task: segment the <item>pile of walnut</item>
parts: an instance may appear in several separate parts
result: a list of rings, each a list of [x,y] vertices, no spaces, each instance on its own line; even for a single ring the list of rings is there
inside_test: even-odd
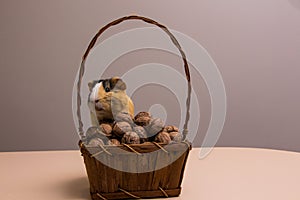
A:
[[[101,123],[98,128],[96,127],[92,127],[87,130],[86,137],[86,142],[88,146],[109,145],[132,144],[140,144],[146,142],[153,142],[168,144],[172,142],[182,142],[182,135],[177,127],[173,126],[165,126],[163,121],[158,118],[154,118],[147,112],[140,112],[132,119],[129,114],[125,113],[120,113],[115,117],[115,121],[112,123]]]

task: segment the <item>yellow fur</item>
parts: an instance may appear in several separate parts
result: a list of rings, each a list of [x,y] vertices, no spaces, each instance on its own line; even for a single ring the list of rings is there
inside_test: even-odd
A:
[[[96,105],[101,105],[101,110],[95,110],[95,114],[94,115],[91,111],[91,116],[92,124],[95,125],[97,124],[96,117],[99,123],[99,121],[108,120],[113,120],[115,115],[119,113],[120,112],[125,112],[130,114],[133,119],[134,113],[134,105],[132,101],[127,95],[125,90],[126,88],[126,84],[117,77],[112,77],[114,78],[110,79],[112,83],[117,85],[114,88],[108,92],[105,91],[105,89],[102,84],[99,88],[97,93],[96,98],[98,104]]]

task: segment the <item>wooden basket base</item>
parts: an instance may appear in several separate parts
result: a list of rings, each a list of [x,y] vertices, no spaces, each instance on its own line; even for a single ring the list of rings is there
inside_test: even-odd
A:
[[[131,199],[150,198],[156,198],[171,197],[175,197],[179,196],[180,192],[181,192],[181,188],[176,188],[178,189],[169,189],[161,191],[162,190],[144,191],[134,191],[129,193],[131,194],[128,194],[122,191],[118,192],[108,193],[101,193],[103,194],[95,193],[91,193],[91,196],[93,200],[105,200],[124,199]]]
[[[88,150],[82,143],[79,143],[84,160],[90,184],[90,192],[93,200],[127,199],[154,198],[158,198],[175,197],[180,195],[181,187],[181,183],[183,178],[185,166],[191,146],[190,143],[183,142],[179,143],[174,143],[167,145],[162,145],[161,149],[157,145],[150,143],[131,145],[131,148],[142,155],[130,152],[132,151],[126,151],[124,146],[105,146],[107,153],[102,153],[98,155],[98,158],[95,157],[96,152],[101,152],[103,148],[97,147]],[[121,169],[126,169],[123,171],[112,168],[104,164],[98,159],[102,159],[110,163],[115,163],[119,164]],[[131,168],[138,168],[139,171],[134,173],[124,171]],[[151,165],[155,170],[143,172],[143,168],[147,170]],[[164,167],[155,169],[158,165],[168,164]],[[151,155],[147,153],[152,152]]]

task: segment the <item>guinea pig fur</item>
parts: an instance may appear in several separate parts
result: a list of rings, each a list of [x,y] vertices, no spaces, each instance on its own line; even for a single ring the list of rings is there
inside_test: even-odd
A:
[[[126,84],[118,77],[113,77],[109,79],[104,79],[93,81],[88,84],[90,92],[88,99],[88,104],[91,112],[92,122],[93,125],[98,125],[94,123],[104,121],[113,121],[115,116],[120,112],[129,113],[133,119],[134,113],[134,105],[131,99],[127,96],[126,91]]]

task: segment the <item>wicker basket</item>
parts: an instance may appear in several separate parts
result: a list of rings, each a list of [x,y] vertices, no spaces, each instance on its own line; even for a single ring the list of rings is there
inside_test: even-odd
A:
[[[151,19],[139,16],[127,16],[116,20],[108,24],[99,30],[90,43],[82,59],[77,86],[77,116],[79,125],[78,129],[80,136],[84,137],[83,126],[80,109],[81,105],[81,98],[80,93],[81,83],[85,68],[85,61],[90,51],[95,44],[99,36],[108,28],[127,20],[137,19],[158,26],[169,35],[171,40],[180,52],[182,57],[188,85],[187,98],[186,104],[187,108],[183,133],[184,141],[167,145],[150,142],[139,144],[111,146],[106,145],[97,147],[86,147],[80,140],[79,144],[86,168],[87,174],[89,179],[91,196],[93,200],[118,199],[134,199],[145,198],[168,197],[180,196],[181,188],[181,184],[183,177],[185,165],[192,145],[185,139],[187,134],[187,127],[189,119],[189,114],[191,91],[190,75],[186,57],[178,42],[171,32],[163,25]],[[118,169],[112,168],[98,160],[105,160],[106,162],[118,165]],[[135,173],[130,172],[132,168],[135,170]],[[174,162],[169,162],[171,160]]]

